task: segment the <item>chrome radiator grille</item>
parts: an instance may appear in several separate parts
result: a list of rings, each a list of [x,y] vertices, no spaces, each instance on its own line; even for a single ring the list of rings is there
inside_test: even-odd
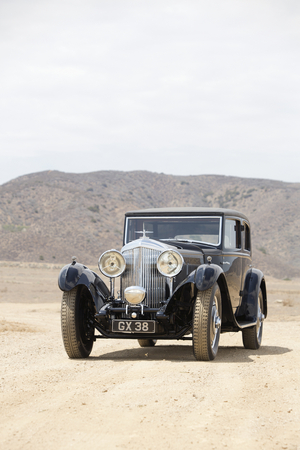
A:
[[[161,301],[165,300],[166,294],[166,278],[158,272],[156,264],[160,251],[143,247],[137,247],[123,252],[123,255],[126,261],[126,269],[122,277],[122,296],[124,299],[124,290],[130,286],[140,286],[146,289],[146,299],[143,303],[150,307],[159,307]]]

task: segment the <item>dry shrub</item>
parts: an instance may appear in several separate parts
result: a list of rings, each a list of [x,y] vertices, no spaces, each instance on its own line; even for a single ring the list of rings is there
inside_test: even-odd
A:
[[[292,300],[290,299],[285,299],[283,302],[283,306],[293,307],[294,305]]]

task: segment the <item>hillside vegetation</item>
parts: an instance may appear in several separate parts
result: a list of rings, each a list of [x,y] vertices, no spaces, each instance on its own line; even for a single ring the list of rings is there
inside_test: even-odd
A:
[[[248,216],[251,222],[254,265],[270,275],[280,278],[299,277],[300,269],[300,184],[290,183],[268,180],[207,175],[191,176],[175,176],[141,171],[129,172],[103,171],[85,174],[74,174],[51,171],[22,176],[0,186],[0,261],[21,261],[36,262],[40,261],[63,264],[70,262],[72,256],[76,255],[79,262],[95,265],[101,253],[110,248],[121,249],[122,243],[124,213],[129,210],[153,207],[182,206],[226,207],[240,210]]]

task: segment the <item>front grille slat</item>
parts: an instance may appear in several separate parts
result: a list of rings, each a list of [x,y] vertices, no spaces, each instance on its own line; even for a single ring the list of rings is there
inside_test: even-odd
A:
[[[166,278],[158,272],[156,264],[160,251],[144,247],[138,247],[123,252],[123,255],[126,261],[126,269],[122,277],[122,295],[124,299],[124,291],[127,287],[136,285],[145,288],[147,295],[144,304],[150,307],[159,307],[161,301],[165,300],[166,294]]]

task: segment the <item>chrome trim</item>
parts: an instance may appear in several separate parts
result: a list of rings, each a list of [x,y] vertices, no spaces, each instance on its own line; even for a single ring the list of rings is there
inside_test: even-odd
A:
[[[151,239],[147,237],[142,237],[138,239],[137,239],[126,244],[125,244],[121,250],[122,255],[125,251],[133,249],[140,247],[156,250],[160,253],[163,251],[175,247],[155,240]]]
[[[162,250],[166,248],[164,245],[154,241],[151,242],[151,248],[141,245],[137,245],[137,241],[134,241],[135,245],[128,245],[122,248],[122,253],[126,262],[126,269],[122,276],[122,296],[124,299],[124,293],[125,289],[131,286],[142,286],[146,291],[146,297],[143,303],[146,306],[151,307],[159,307],[162,301],[166,300],[166,292],[167,280],[165,276],[161,275],[157,269],[157,259]]]
[[[184,259],[182,255],[176,250],[172,249],[170,249],[163,251],[159,256],[157,262],[157,268],[160,273],[161,274],[166,277],[172,278],[179,274],[181,271],[184,264]],[[167,274],[162,271],[159,262],[165,253],[171,253],[172,255],[176,254],[177,255],[179,260],[180,260],[181,266],[179,263],[174,274],[173,273]],[[175,259],[177,258],[175,257],[174,257]],[[179,266],[179,270],[178,268]]]
[[[116,274],[112,274],[104,270],[104,269],[101,264],[103,259],[105,256],[106,255],[110,253],[112,254],[114,253],[121,256],[120,257],[121,259],[125,259],[124,258],[121,252],[117,250],[113,249],[109,249],[111,250],[106,251],[100,255],[98,262],[98,267],[101,273],[107,277],[110,278],[117,278],[124,272],[126,265],[124,260],[124,266],[120,268],[118,266],[116,267],[120,269],[119,272]]]
[[[218,247],[221,243],[222,234],[223,222],[223,217],[221,216],[208,215],[202,216],[203,215],[197,216],[199,215],[185,216],[186,215],[179,216],[175,216],[171,215],[173,216],[156,216],[158,217],[152,216],[130,216],[126,217],[125,221],[124,240],[125,245],[129,245],[132,242],[136,242],[136,240],[132,241],[129,243],[127,243],[127,238],[128,220],[131,219],[152,219],[156,220],[165,219],[170,219],[170,221],[173,219],[181,219],[179,218],[186,219],[195,219],[199,218],[199,219],[203,218],[204,219],[215,218],[220,219],[219,230],[219,240],[217,244],[208,243],[206,244],[212,245]],[[199,243],[201,243],[205,244],[206,242],[199,241]]]

